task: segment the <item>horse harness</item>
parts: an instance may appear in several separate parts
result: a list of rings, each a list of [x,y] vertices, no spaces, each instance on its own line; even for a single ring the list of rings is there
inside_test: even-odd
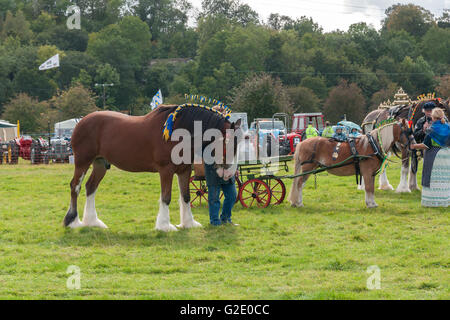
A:
[[[380,160],[382,164],[380,167],[373,175],[374,176],[379,173],[379,172],[387,158],[381,148],[377,143],[374,138],[370,133],[366,133],[369,143],[374,151],[374,153],[369,155],[359,155],[357,151],[356,146],[355,139],[351,138],[347,140],[349,144],[351,155],[350,157],[339,163],[331,166],[326,166],[314,159],[315,157],[318,141],[314,144],[313,151],[309,160],[304,161],[299,164],[302,166],[305,164],[311,163],[315,163],[321,168],[306,173],[301,175],[304,175],[314,173],[318,173],[327,170],[354,164],[355,168],[356,183],[361,185],[360,161],[366,160],[375,156]],[[332,156],[333,160],[337,159],[339,150],[341,145],[343,141],[339,141],[334,150]],[[329,140],[335,141],[335,139],[331,139]],[[347,161],[352,160],[351,163]]]

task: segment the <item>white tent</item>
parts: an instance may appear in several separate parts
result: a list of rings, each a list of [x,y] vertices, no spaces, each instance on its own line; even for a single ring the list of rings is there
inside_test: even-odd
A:
[[[17,136],[17,125],[9,123],[9,122],[2,120],[0,120],[0,141],[4,141],[3,142],[11,140],[16,138]]]
[[[58,137],[71,137],[73,130],[78,122],[82,119],[78,118],[73,118],[75,119],[71,119],[56,123],[55,124],[55,136]]]

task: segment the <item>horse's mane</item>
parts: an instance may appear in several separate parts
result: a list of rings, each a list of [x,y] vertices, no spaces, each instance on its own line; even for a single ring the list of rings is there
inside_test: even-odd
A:
[[[184,129],[188,130],[192,134],[194,134],[194,121],[202,121],[202,132],[204,132],[208,129],[217,128],[215,129],[223,130],[226,122],[230,122],[221,114],[204,108],[195,106],[189,106],[181,109],[178,113],[172,129]],[[178,108],[178,104],[174,106],[160,106],[154,111],[160,113],[164,113],[164,119],[167,119],[168,116]]]
[[[382,143],[381,147],[386,153],[391,145],[391,144],[394,139],[394,134],[393,125],[397,123],[397,121],[393,120],[386,120],[386,124],[381,123],[379,127],[372,131],[372,133],[377,133],[379,139]]]
[[[389,109],[389,112],[392,117],[396,118],[407,119],[411,107],[412,106],[408,104],[406,105],[402,105],[393,107]]]

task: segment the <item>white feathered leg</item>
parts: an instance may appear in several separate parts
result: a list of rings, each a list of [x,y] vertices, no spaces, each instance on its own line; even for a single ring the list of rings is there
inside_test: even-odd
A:
[[[181,195],[179,199],[180,213],[180,224],[176,226],[179,228],[189,228],[202,227],[202,225],[201,224],[194,220],[190,204],[190,202],[185,202]]]
[[[405,192],[411,192],[408,185],[408,176],[409,168],[407,167],[402,166],[401,169],[401,177],[400,182],[396,190],[396,192],[400,193]]]
[[[82,226],[90,227],[94,227],[107,228],[107,227],[98,217],[95,206],[95,195],[96,191],[94,191],[91,195],[87,196],[84,211]]]
[[[178,231],[178,230],[174,225],[170,224],[169,207],[169,206],[160,199],[160,206],[158,216],[157,215],[156,225],[155,229],[161,231],[167,232],[172,231]]]
[[[379,181],[379,190],[394,190],[393,186],[389,183],[386,172],[386,170],[385,170],[380,174]]]

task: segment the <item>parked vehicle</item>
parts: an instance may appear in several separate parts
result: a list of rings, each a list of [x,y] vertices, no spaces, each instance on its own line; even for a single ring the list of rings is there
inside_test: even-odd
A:
[[[232,114],[231,112],[230,119],[228,119],[232,122],[236,122],[239,119],[241,119],[241,129],[242,129],[244,134],[249,130],[248,123],[247,113],[242,113],[236,112],[238,113],[233,112]]]
[[[65,162],[69,163],[69,158],[73,153],[70,142],[66,139],[60,138],[53,138],[55,139],[51,139],[51,143],[49,152],[48,153],[48,159],[53,161],[54,162],[59,162],[63,163]]]
[[[298,113],[293,115],[292,133],[295,133],[301,136],[301,141],[305,140],[305,131],[308,126],[311,121],[313,125],[318,131],[320,133],[322,132],[325,126],[323,113]]]
[[[48,141],[42,138],[38,138],[38,139],[33,140],[31,147],[31,152],[30,156],[31,164],[42,164],[40,163],[48,164],[49,162],[49,146]]]

